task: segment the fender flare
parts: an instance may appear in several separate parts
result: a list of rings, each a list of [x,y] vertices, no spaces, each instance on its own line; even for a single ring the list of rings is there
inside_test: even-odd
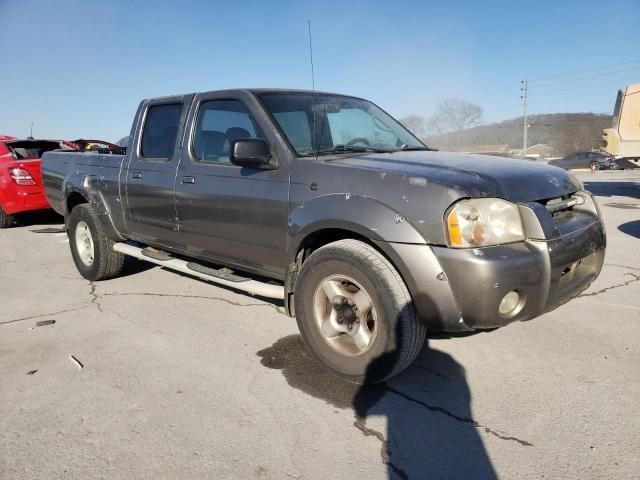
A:
[[[378,200],[370,197],[340,193],[320,196],[299,204],[289,213],[288,222],[287,255],[288,259],[285,277],[285,309],[290,316],[294,316],[294,307],[291,301],[291,297],[294,291],[298,268],[302,260],[298,255],[306,239],[316,233],[329,229],[335,229],[348,231],[375,242],[394,242],[425,245],[426,241],[414,227],[400,214]]]
[[[101,222],[105,228],[107,235],[111,240],[118,241],[125,240],[125,237],[120,234],[115,226],[112,217],[112,213],[99,187],[100,177],[77,172],[68,176],[64,181],[62,187],[63,191],[65,219],[68,218],[69,212],[67,206],[67,201],[72,194],[78,194],[85,198],[88,202],[96,211]]]
[[[288,240],[287,249],[289,258],[293,259],[301,247],[305,239],[310,235],[323,229],[340,229],[350,231],[374,241],[420,244],[427,243],[420,233],[398,212],[392,209],[378,200],[370,197],[342,193],[319,196],[300,204],[290,212],[288,220]]]

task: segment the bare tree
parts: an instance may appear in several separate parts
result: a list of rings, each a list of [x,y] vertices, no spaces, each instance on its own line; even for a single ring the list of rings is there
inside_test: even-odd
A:
[[[439,134],[449,132],[458,132],[476,125],[480,123],[483,115],[483,109],[479,106],[469,102],[461,98],[451,98],[443,100],[437,107],[436,112],[430,118],[428,122],[429,130]]]
[[[426,132],[426,122],[424,117],[414,114],[410,114],[400,119],[400,122],[409,130],[418,137],[423,137]]]

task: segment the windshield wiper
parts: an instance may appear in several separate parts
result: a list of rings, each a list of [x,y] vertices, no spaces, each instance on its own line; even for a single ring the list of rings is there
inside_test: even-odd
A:
[[[395,151],[391,150],[369,147],[349,145],[344,145],[340,144],[328,149],[318,150],[306,153],[304,156],[312,156],[327,155],[339,153],[365,153],[369,152],[380,153],[387,153]]]
[[[407,144],[400,146],[400,148],[393,150],[394,152],[401,151],[438,151],[438,149],[433,148],[425,146],[414,146],[406,145]]]

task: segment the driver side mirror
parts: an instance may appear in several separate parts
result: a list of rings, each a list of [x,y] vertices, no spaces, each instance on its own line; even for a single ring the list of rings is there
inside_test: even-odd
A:
[[[242,167],[255,168],[275,168],[271,163],[272,156],[269,146],[266,141],[259,139],[246,138],[236,140],[232,143],[230,159],[231,163]]]

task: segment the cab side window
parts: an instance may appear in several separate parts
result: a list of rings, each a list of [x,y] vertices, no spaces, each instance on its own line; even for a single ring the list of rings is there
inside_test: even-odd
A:
[[[200,162],[230,164],[229,158],[231,145],[236,140],[244,138],[263,138],[245,105],[237,100],[213,100],[204,102],[200,105],[195,129],[195,133],[192,145],[192,151],[195,158]]]
[[[180,119],[182,111],[182,104],[163,104],[149,107],[146,115],[141,144],[141,156],[147,159],[157,159],[168,160],[172,158],[180,124]]]

